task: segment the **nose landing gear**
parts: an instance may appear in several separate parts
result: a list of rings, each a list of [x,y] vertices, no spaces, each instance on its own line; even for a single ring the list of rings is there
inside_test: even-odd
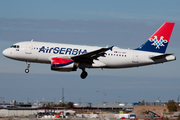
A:
[[[27,63],[27,69],[25,69],[25,73],[29,73],[29,71],[30,63]]]

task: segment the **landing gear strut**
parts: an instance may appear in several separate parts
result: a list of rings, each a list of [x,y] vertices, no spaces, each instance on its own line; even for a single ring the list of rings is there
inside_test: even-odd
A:
[[[29,71],[30,63],[27,63],[27,69],[25,69],[25,73],[29,73]]]
[[[80,69],[82,69],[82,72],[80,76],[83,80],[84,79],[86,78],[88,74],[85,70],[85,63],[81,63],[79,66]]]

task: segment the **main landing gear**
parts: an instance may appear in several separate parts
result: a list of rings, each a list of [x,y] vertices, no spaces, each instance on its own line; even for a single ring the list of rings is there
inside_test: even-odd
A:
[[[80,69],[82,69],[82,72],[80,76],[83,80],[84,79],[86,78],[88,74],[85,70],[85,63],[81,63],[79,66]]]
[[[87,77],[88,73],[84,70],[83,69],[81,74],[82,75],[80,75],[82,79],[85,79]]]
[[[29,71],[30,63],[27,63],[27,69],[25,69],[25,73],[29,73]]]

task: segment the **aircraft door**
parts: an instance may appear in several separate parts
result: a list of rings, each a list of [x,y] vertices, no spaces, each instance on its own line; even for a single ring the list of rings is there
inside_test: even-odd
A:
[[[26,46],[26,52],[24,53],[28,54],[31,54],[32,53],[31,50],[31,43],[27,43]]]
[[[134,63],[138,63],[138,54],[139,56],[138,52],[134,52],[133,54],[133,58],[132,62]]]

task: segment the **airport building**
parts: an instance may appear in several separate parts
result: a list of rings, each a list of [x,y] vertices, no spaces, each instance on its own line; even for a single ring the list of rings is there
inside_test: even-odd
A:
[[[166,105],[167,102],[163,102],[159,101],[146,103],[143,105],[139,105],[139,103],[122,103],[118,102],[110,103],[105,102],[101,103],[94,104],[90,103],[75,103],[73,108],[57,107],[52,108],[54,107],[49,108],[45,107],[42,107],[45,102],[35,103],[24,103],[13,101],[9,103],[2,102],[4,103],[0,103],[0,117],[6,117],[25,116],[35,116],[41,114],[58,113],[61,111],[65,111],[62,113],[67,114],[74,114],[74,112],[78,113],[103,113],[107,112],[106,113],[110,112],[115,114],[119,114],[119,111],[124,111],[124,113],[127,113],[132,112],[139,115],[146,114],[150,111],[155,113],[159,113],[161,114],[169,112]],[[178,106],[178,111],[180,111],[180,109]]]

